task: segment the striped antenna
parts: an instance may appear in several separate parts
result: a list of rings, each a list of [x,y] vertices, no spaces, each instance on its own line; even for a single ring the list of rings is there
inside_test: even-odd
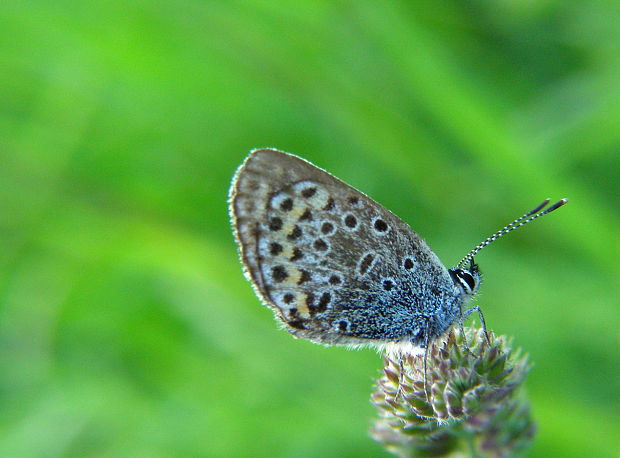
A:
[[[540,205],[516,219],[492,235],[488,237],[473,249],[457,264],[456,268],[463,268],[468,262],[472,260],[475,255],[488,245],[504,235],[517,229],[536,219],[553,211],[567,203],[568,199],[564,198],[544,210],[542,210],[550,201],[550,199],[545,199]]]

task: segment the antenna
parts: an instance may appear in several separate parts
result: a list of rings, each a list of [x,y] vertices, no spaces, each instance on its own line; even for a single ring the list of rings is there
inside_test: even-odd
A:
[[[550,201],[550,199],[546,199],[541,204],[510,223],[484,240],[468,253],[456,266],[456,268],[462,268],[468,262],[473,259],[474,256],[485,247],[504,235],[517,229],[536,219],[553,211],[567,203],[568,199],[564,198],[542,211],[541,211]]]

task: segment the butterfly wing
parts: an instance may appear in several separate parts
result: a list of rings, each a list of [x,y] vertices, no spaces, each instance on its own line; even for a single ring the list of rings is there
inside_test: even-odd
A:
[[[246,275],[251,281],[258,295],[293,335],[326,344],[368,343],[372,341],[419,340],[430,316],[447,307],[453,315],[459,303],[459,293],[447,270],[422,239],[400,219],[364,194],[301,158],[273,149],[254,150],[236,173],[230,192],[230,212]]]

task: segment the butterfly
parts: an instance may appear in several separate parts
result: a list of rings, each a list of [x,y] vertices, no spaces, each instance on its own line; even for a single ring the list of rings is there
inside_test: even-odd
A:
[[[460,325],[467,316],[477,311],[484,327],[484,317],[477,306],[466,308],[481,285],[480,271],[473,258],[484,247],[506,234],[564,205],[568,199],[563,199],[548,207],[549,199],[484,240],[452,268],[446,268],[420,236],[398,217],[366,195],[300,157],[271,148],[253,150],[236,172],[229,192],[229,206],[232,224],[245,274],[252,284],[258,296],[274,313],[276,318],[293,336],[328,345],[364,345],[407,344],[415,348],[425,348],[455,323]]]

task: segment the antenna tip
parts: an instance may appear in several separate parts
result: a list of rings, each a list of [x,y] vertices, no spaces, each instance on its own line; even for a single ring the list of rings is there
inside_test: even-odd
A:
[[[564,205],[568,202],[568,199],[566,198],[561,199],[561,200],[554,204],[545,211],[545,213],[547,213],[551,212]]]

